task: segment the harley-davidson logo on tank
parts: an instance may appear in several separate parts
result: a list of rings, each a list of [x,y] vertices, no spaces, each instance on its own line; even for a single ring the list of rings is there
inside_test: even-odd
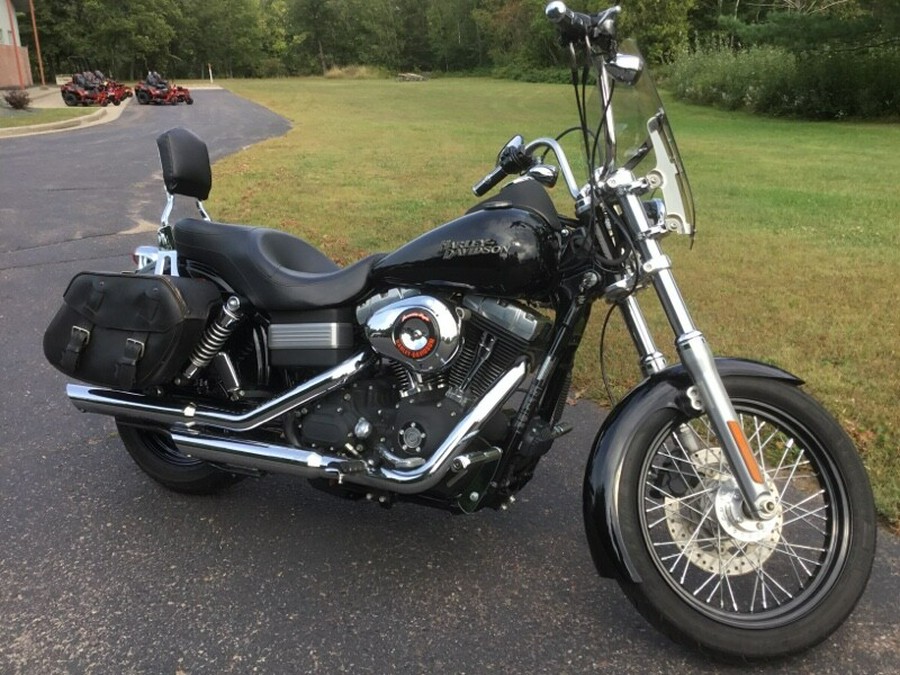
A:
[[[495,239],[472,239],[470,240],[445,240],[441,242],[441,250],[443,259],[449,259],[464,256],[480,255],[491,254],[498,255],[502,258],[506,258],[509,252],[509,246],[500,245]]]

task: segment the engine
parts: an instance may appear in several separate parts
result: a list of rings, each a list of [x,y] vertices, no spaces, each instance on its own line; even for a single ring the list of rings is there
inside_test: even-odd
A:
[[[361,379],[295,413],[285,430],[289,440],[298,446],[321,449],[405,469],[421,466],[440,445],[468,410],[513,366],[522,354],[534,359],[546,346],[552,322],[527,307],[512,302],[470,294],[450,300],[408,289],[396,289],[371,299],[357,308],[357,319],[372,347],[383,357],[381,370],[368,379]],[[482,428],[482,436],[491,443],[500,443],[507,432],[508,421],[504,415],[498,415]]]

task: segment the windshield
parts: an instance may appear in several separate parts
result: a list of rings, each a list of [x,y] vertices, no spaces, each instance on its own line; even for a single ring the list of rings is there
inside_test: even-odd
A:
[[[648,198],[662,197],[666,205],[666,225],[670,230],[692,235],[695,221],[693,201],[686,173],[662,102],[645,63],[634,40],[620,42],[617,58],[606,65],[608,76],[605,86],[602,78],[598,85],[600,101],[608,100],[603,95],[604,86],[608,87],[612,97],[612,104],[606,113],[603,127],[606,142],[598,144],[595,166],[603,166],[605,175],[621,168],[632,171],[636,177],[647,177],[653,189]],[[598,105],[596,110],[604,116],[604,106]]]

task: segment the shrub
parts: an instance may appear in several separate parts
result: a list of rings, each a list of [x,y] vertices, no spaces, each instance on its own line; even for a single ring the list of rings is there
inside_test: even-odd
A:
[[[884,50],[831,52],[814,52],[798,55],[779,47],[758,47],[736,52],[723,47],[685,54],[668,70],[666,84],[679,99],[729,109],[741,109],[764,114],[821,119],[896,117],[900,112],[900,95],[893,83],[900,80],[900,52]]]
[[[27,91],[23,90],[13,90],[5,93],[4,98],[8,105],[15,110],[25,110],[30,104],[30,97]]]
[[[685,54],[668,70],[667,84],[679,98],[693,102],[729,109],[746,109],[758,111],[783,94],[786,86],[796,71],[795,57],[785,50],[773,47],[762,47],[736,53],[726,48],[717,48]]]
[[[571,70],[566,67],[545,68],[518,64],[506,64],[508,65],[496,66],[489,72],[493,78],[536,83],[549,83],[564,84],[571,83]]]
[[[388,77],[384,71],[377,67],[362,65],[350,65],[342,67],[338,66],[329,68],[324,76],[329,79],[384,79]]]

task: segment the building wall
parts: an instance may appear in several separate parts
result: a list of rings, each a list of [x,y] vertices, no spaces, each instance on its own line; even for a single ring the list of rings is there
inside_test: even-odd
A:
[[[14,47],[3,43],[0,47],[0,88],[18,88],[22,86],[29,87],[33,85],[28,51],[28,47]],[[16,60],[16,51],[18,51],[18,68]]]
[[[31,70],[27,48],[21,46],[17,22],[11,0],[0,0],[0,88],[15,88],[32,86]]]

